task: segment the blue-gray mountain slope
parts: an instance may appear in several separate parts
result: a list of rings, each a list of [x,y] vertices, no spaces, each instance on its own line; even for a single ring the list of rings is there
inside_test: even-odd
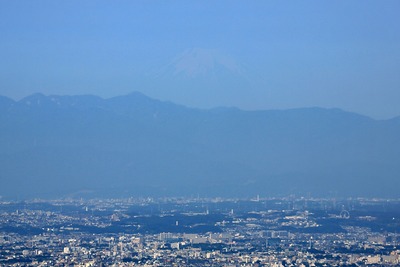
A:
[[[309,194],[318,196],[400,196],[400,122],[398,118],[380,121],[356,114],[336,109],[309,108],[288,110],[244,111],[233,108],[222,108],[207,110],[194,109],[149,98],[139,93],[106,99],[93,96],[46,96],[39,94],[31,95],[17,102],[0,96],[0,195],[7,197],[57,197],[84,193],[93,196],[177,195],[230,196]]]

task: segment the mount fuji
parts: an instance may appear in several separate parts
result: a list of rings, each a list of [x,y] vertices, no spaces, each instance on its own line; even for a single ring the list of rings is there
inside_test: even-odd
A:
[[[171,59],[169,63],[164,65],[152,72],[148,74],[149,80],[146,86],[151,88],[148,92],[152,95],[156,95],[160,98],[165,99],[171,99],[175,102],[198,108],[209,108],[217,106],[237,106],[246,100],[244,96],[249,95],[253,87],[254,79],[242,64],[228,54],[215,49],[192,48],[187,50]]]
[[[177,76],[188,78],[196,78],[204,76],[213,75],[218,76],[224,73],[230,73],[231,75],[245,77],[245,69],[232,57],[219,51],[214,49],[193,48],[186,50],[175,58],[167,66],[163,67],[160,71],[161,76],[167,76],[171,75],[176,77]]]

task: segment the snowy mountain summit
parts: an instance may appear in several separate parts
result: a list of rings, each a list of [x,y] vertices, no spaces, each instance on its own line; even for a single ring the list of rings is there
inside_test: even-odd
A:
[[[214,49],[192,48],[186,50],[170,60],[169,63],[158,69],[152,76],[147,85],[156,94],[166,99],[172,99],[177,102],[193,107],[208,108],[218,106],[235,106],[244,101],[242,96],[252,88],[252,77],[246,69],[232,57],[222,51]]]
[[[175,76],[180,76],[188,78],[194,78],[211,75],[218,75],[222,73],[229,73],[235,75],[242,76],[244,73],[244,69],[232,57],[217,50],[213,49],[192,48],[186,50],[175,58],[171,63],[166,66],[162,72],[165,74]]]

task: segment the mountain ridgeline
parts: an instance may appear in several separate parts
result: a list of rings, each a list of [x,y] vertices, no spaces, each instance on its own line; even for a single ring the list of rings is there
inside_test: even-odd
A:
[[[310,108],[279,110],[244,111],[235,108],[195,109],[153,99],[139,93],[133,93],[128,95],[106,99],[94,96],[47,96],[36,94],[17,101],[0,96],[0,195],[6,198],[61,197],[75,197],[177,196],[279,196],[292,194],[318,196],[369,196],[400,197],[400,119],[378,120],[336,109]]]

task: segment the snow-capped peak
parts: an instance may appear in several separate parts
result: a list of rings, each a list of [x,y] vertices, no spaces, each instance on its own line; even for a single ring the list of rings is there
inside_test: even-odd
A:
[[[216,73],[221,70],[229,72],[233,74],[239,75],[243,75],[243,68],[231,57],[219,51],[214,49],[192,48],[193,49],[188,49],[174,59],[166,68],[166,72],[167,72],[175,76],[185,76],[191,78],[202,76],[212,73]]]

